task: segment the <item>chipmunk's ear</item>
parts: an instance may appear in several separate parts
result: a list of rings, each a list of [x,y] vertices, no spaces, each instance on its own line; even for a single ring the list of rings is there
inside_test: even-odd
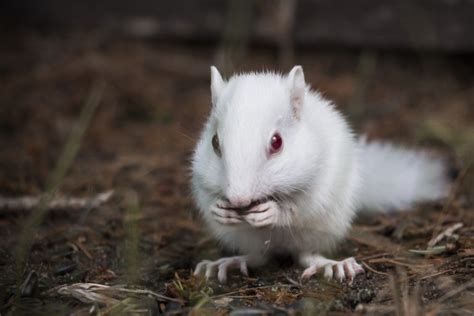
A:
[[[290,100],[294,115],[296,119],[300,118],[301,109],[303,105],[305,93],[305,89],[306,85],[304,77],[303,68],[298,65],[294,66],[288,75],[288,79],[290,94]]]
[[[215,66],[211,66],[210,68],[211,72],[211,93],[212,103],[214,107],[216,104],[217,98],[225,83],[221,75]]]

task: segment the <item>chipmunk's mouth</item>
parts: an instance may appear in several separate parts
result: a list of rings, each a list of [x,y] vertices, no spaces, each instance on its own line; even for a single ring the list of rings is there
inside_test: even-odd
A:
[[[258,205],[265,203],[269,201],[275,201],[276,199],[272,196],[267,196],[256,200],[254,200],[249,204],[245,206],[233,207],[235,206],[230,205],[223,207],[222,208],[230,210],[233,210],[237,212],[246,212]]]

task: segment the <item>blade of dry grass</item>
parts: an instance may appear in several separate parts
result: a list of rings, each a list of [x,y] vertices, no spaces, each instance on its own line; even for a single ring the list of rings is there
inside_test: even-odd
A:
[[[21,283],[21,277],[23,273],[30,248],[37,230],[48,210],[48,206],[59,189],[67,172],[72,164],[79,150],[84,135],[102,98],[103,92],[105,88],[105,83],[101,81],[93,86],[92,90],[80,114],[80,116],[65,145],[54,169],[47,181],[45,193],[38,203],[37,209],[29,215],[22,229],[17,248],[16,257],[16,266],[18,282]]]
[[[140,214],[140,208],[138,198],[135,192],[134,194],[130,194],[128,205],[123,223],[125,231],[124,250],[124,259],[126,274],[126,281],[128,284],[132,284],[139,278],[139,255],[140,257],[139,248],[139,241],[140,235],[137,221],[138,221]]]

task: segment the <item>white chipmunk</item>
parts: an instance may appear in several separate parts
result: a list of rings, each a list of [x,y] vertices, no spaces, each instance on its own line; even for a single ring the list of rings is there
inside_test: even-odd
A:
[[[438,199],[444,197],[448,187],[443,160],[432,158],[422,152],[408,150],[381,143],[367,143],[363,140],[357,141],[343,116],[325,99],[306,85],[302,67],[296,65],[287,76],[270,73],[254,73],[235,75],[225,82],[215,67],[211,67],[212,110],[194,153],[192,169],[192,183],[195,199],[206,223],[215,237],[227,248],[239,252],[240,256],[228,257],[213,261],[206,260],[199,263],[194,271],[196,275],[204,274],[208,278],[216,274],[220,282],[225,282],[229,268],[237,268],[246,275],[248,266],[264,265],[271,254],[285,253],[293,256],[304,267],[303,278],[309,278],[321,269],[327,278],[352,279],[364,269],[352,258],[336,261],[325,258],[320,254],[331,250],[345,236],[358,209],[382,210],[404,208],[417,201]]]

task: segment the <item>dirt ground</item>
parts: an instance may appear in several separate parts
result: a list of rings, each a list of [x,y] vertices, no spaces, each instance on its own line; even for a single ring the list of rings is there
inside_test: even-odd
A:
[[[109,190],[115,191],[111,199],[97,207],[73,208],[61,207],[41,215],[41,209],[0,209],[0,314],[185,314],[342,314],[355,313],[408,315],[423,314],[474,314],[474,225],[474,170],[471,166],[474,150],[474,56],[445,56],[429,53],[359,52],[348,50],[306,48],[296,51],[296,61],[304,66],[307,81],[337,103],[357,131],[375,139],[387,139],[410,146],[425,147],[448,159],[453,168],[454,183],[451,195],[446,201],[420,205],[408,212],[358,218],[353,231],[333,257],[354,256],[367,270],[351,284],[324,281],[321,276],[303,284],[300,280],[301,268],[286,259],[278,259],[269,266],[251,271],[248,279],[233,273],[226,285],[194,278],[191,271],[199,260],[217,258],[221,253],[200,220],[191,198],[189,187],[189,157],[209,109],[209,66],[213,61],[215,47],[192,44],[165,43],[91,33],[44,34],[37,32],[2,33],[3,42],[0,51],[0,196],[5,197],[36,196],[50,189],[61,154],[92,91],[101,91],[96,110],[80,144],[79,150],[59,188],[57,196],[89,198]],[[255,47],[249,50],[237,70],[278,69],[276,52],[270,48]],[[463,223],[452,235],[440,241],[435,248],[427,248],[431,239],[457,223]],[[85,282],[116,286],[108,289],[87,288]],[[39,225],[24,229],[36,214]],[[76,288],[63,287],[76,283]]]

